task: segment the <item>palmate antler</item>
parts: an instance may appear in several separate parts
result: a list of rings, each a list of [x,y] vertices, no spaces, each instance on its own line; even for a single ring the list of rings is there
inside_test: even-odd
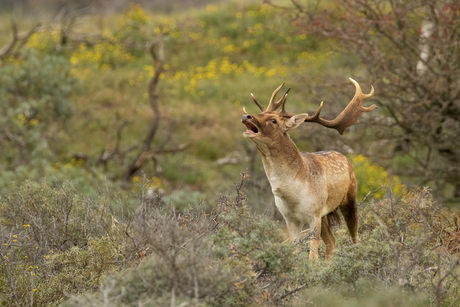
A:
[[[373,110],[377,107],[374,104],[369,107],[363,107],[362,104],[364,100],[371,97],[375,91],[372,85],[370,94],[363,94],[359,84],[351,78],[349,78],[355,87],[355,94],[353,98],[347,106],[334,120],[328,120],[324,119],[319,116],[323,106],[323,101],[314,115],[306,118],[304,122],[315,122],[329,128],[336,129],[341,134],[349,127],[358,123],[359,118],[364,114]],[[284,84],[284,81],[273,93],[266,111],[264,109],[261,104],[257,101],[253,94],[251,94],[254,101],[263,112],[271,112],[277,110],[281,105],[281,114],[285,117],[292,117],[296,114],[285,111],[285,104],[290,87],[279,101],[275,103],[274,101],[277,93],[280,91]]]
[[[362,104],[365,99],[370,98],[374,93],[374,89],[372,85],[370,94],[363,94],[359,84],[354,79],[350,78],[348,79],[354,84],[355,88],[355,94],[353,98],[344,110],[333,120],[326,120],[319,117],[321,111],[323,106],[323,102],[321,102],[320,106],[314,115],[305,119],[305,122],[315,122],[320,124],[328,128],[332,128],[337,130],[341,134],[349,127],[358,123],[358,120],[362,115],[375,109],[377,106],[373,104],[369,107],[363,107]]]

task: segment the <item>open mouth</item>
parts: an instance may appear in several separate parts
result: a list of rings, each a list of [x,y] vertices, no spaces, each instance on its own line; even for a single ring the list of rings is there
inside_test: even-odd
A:
[[[242,122],[246,125],[247,129],[245,133],[246,134],[257,134],[259,132],[256,126],[253,124],[247,121],[244,121],[246,122]]]

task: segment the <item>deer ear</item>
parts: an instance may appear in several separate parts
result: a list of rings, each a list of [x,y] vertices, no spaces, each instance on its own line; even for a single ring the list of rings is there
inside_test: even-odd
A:
[[[302,124],[308,116],[309,115],[305,113],[303,114],[298,114],[291,117],[285,124],[286,130],[296,128]]]

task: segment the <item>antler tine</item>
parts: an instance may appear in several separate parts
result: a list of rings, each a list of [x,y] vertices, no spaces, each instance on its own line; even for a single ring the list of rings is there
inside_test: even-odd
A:
[[[314,115],[310,117],[308,117],[305,121],[305,122],[309,121],[307,122],[313,122],[317,120],[318,119],[323,107],[323,100],[320,104],[320,105],[318,109]]]
[[[280,112],[283,112],[285,107],[285,103],[287,99],[287,96],[291,88],[288,88],[283,95],[279,101],[275,103],[275,110],[279,108],[280,105],[282,107],[282,111]]]
[[[251,92],[251,96],[253,100],[256,104],[261,110],[263,112],[264,112],[264,108],[263,107],[257,100],[253,94]]]
[[[245,107],[243,107],[243,111],[244,115],[248,115],[247,111],[246,111]]]
[[[282,104],[281,105],[281,111],[280,113],[285,117],[291,117],[295,115],[294,113],[286,112],[285,109],[285,103],[287,99],[288,93],[290,90],[290,88],[288,88],[288,89],[278,103]]]
[[[374,88],[371,84],[371,92],[368,94],[364,94],[362,91],[360,86],[358,82],[351,78],[348,79],[354,84],[355,88],[355,96],[353,99],[357,96],[363,97],[362,98],[363,100],[371,97],[374,93]]]
[[[279,104],[282,99],[276,103],[274,101],[277,94],[281,89],[284,86],[285,82],[283,82],[273,93],[270,99],[269,104],[267,108],[267,111],[275,111],[279,106]]]
[[[363,94],[358,82],[357,82],[351,78],[349,78],[355,87],[355,94],[353,98],[344,110],[333,120],[326,120],[319,117],[321,111],[323,106],[323,101],[314,116],[305,118],[305,122],[315,122],[320,124],[328,128],[332,128],[337,130],[341,134],[349,127],[358,123],[358,119],[365,113],[369,112],[375,109],[377,105],[372,105],[369,107],[363,107],[362,104],[365,99],[370,98],[374,93],[374,89],[372,85],[370,94]]]

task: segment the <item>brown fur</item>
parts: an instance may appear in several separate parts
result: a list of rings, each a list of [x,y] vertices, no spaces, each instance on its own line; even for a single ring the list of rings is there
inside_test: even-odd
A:
[[[329,225],[332,226],[341,227],[341,219],[339,214],[338,214],[337,210],[334,210],[326,215],[328,220]]]
[[[337,209],[341,211],[351,236],[354,243],[358,242],[358,230],[357,185],[356,179],[352,165],[346,157],[335,151],[327,151],[315,153],[300,153],[295,144],[286,131],[296,128],[305,121],[316,122],[326,127],[335,129],[341,133],[348,127],[357,123],[361,115],[374,109],[375,105],[368,108],[361,107],[363,100],[372,96],[373,88],[370,94],[364,95],[356,81],[350,79],[356,87],[355,95],[352,100],[336,119],[329,121],[319,117],[320,107],[315,115],[289,113],[284,110],[288,90],[279,102],[274,101],[277,92],[281,89],[282,85],[273,92],[267,111],[252,97],[263,113],[251,115],[244,110],[242,122],[246,125],[247,129],[243,135],[254,142],[261,156],[266,174],[272,188],[276,205],[285,218],[290,240],[294,241],[300,239],[300,232],[302,225],[308,223],[310,228],[315,233],[311,242],[310,259],[316,259],[318,255],[319,238],[321,237],[326,246],[326,260],[331,260],[335,244],[335,238],[332,231],[332,225],[340,225],[340,218]],[[281,112],[275,111],[281,107]]]

